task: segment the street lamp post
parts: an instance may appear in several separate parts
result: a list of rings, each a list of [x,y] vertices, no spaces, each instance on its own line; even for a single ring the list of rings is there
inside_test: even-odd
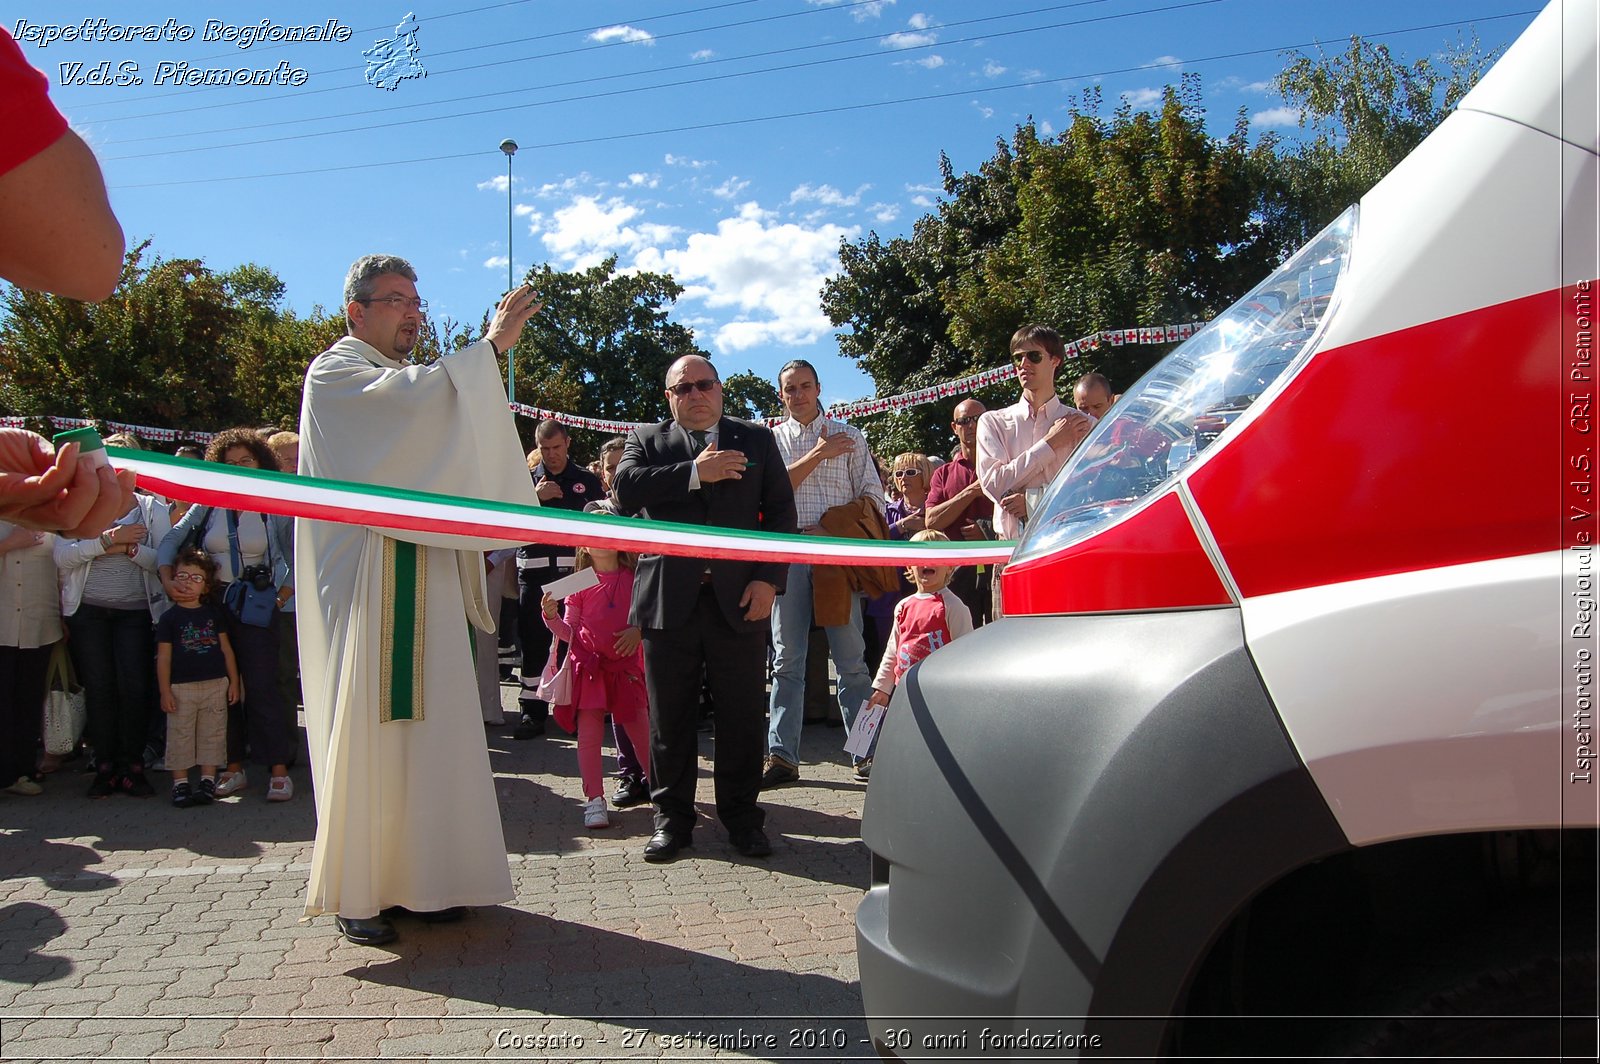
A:
[[[508,204],[507,213],[508,235],[507,251],[508,265],[508,291],[514,287],[513,220],[512,171],[512,158],[519,147],[514,140],[508,138],[499,143],[500,150],[507,156],[507,190]],[[514,381],[514,346],[507,353],[508,373],[507,371],[508,398],[515,402]]]

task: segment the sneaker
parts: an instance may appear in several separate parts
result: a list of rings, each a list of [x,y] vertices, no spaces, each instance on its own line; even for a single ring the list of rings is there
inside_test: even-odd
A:
[[[857,782],[869,782],[872,760],[870,757],[856,763],[854,769],[854,777]]]
[[[628,808],[648,802],[650,798],[649,786],[642,778],[634,776],[626,776],[620,779],[610,802],[619,809]]]
[[[218,786],[216,780],[210,777],[202,777],[196,790],[193,795],[193,805],[203,805],[212,803],[217,797]]]
[[[187,780],[174,783],[172,790],[172,806],[179,808],[188,808],[194,804],[194,799],[190,784]]]
[[[29,777],[25,775],[19,777],[14,783],[4,788],[6,793],[22,796],[40,796],[43,792],[43,788]]]
[[[146,761],[148,771],[168,771],[164,756],[156,758],[152,761]]]
[[[245,771],[236,772],[230,772],[224,771],[216,785],[216,796],[220,798],[237,794],[249,785]]]
[[[131,771],[120,780],[120,789],[130,797],[142,798],[152,796],[155,792],[142,769]]]
[[[117,789],[117,781],[111,770],[110,766],[101,766],[97,771],[94,779],[87,793],[88,797],[92,799],[100,799],[114,794]]]
[[[587,801],[584,806],[584,825],[586,829],[595,830],[608,828],[610,824],[605,796],[598,796]]]
[[[760,785],[761,789],[765,789],[788,783],[795,782],[801,778],[798,766],[779,755],[773,754],[766,759],[766,768],[761,779]]]
[[[270,802],[283,802],[291,800],[294,794],[292,780],[287,776],[275,776],[270,779],[266,800]]]

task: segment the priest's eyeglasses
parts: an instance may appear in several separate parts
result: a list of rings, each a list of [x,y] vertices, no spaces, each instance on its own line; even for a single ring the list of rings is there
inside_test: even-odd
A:
[[[427,301],[419,298],[393,295],[385,297],[363,298],[354,301],[368,305],[376,303],[386,304],[393,309],[403,311],[408,310],[426,314],[428,307]]]
[[[697,390],[703,393],[708,393],[720,386],[720,381],[712,378],[690,381],[683,381],[666,389],[678,398],[685,398],[692,392]]]

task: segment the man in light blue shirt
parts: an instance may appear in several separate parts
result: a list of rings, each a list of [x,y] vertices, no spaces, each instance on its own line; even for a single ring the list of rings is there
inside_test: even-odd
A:
[[[821,412],[819,380],[813,366],[804,360],[792,360],[779,371],[779,389],[789,418],[773,430],[794,490],[798,529],[812,532],[827,509],[863,498],[882,510],[882,486],[864,435],[852,425],[826,418]],[[761,785],[765,788],[799,780],[799,748],[803,714],[808,643],[813,619],[812,566],[791,563],[786,591],[778,597],[772,615],[772,636],[775,654],[769,717],[768,758]],[[872,692],[872,675],[866,666],[859,597],[852,597],[849,623],[825,628],[839,680],[839,704],[847,728]]]

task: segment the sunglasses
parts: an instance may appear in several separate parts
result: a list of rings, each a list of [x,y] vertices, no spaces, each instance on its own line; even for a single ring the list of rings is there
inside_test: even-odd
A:
[[[708,393],[719,387],[720,383],[717,379],[702,379],[694,381],[687,381],[667,387],[667,391],[679,398],[683,398],[697,390],[702,393]]]
[[[1012,353],[1012,361],[1019,365],[1024,359],[1030,363],[1037,365],[1045,359],[1045,354],[1036,350],[1021,351]]]
[[[893,472],[892,476],[896,479],[905,479],[920,476],[922,471],[918,469],[900,469]]]
[[[976,424],[980,419],[982,415],[970,415],[970,416],[954,419],[952,425],[958,427],[964,427]]]

